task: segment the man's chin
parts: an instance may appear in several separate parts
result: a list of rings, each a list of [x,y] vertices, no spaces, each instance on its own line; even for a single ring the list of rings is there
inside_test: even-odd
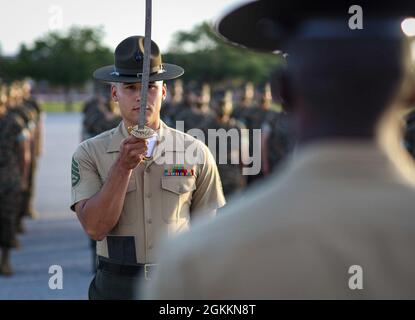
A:
[[[133,118],[135,119],[130,119],[129,122],[135,124],[133,125],[138,125],[139,121],[139,118]],[[146,117],[145,124],[146,126],[150,126],[149,125],[152,121],[151,117]]]

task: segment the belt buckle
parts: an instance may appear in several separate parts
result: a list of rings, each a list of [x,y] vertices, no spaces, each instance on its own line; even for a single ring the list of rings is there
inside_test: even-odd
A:
[[[157,264],[145,264],[144,267],[144,272],[145,280],[151,280],[150,276],[149,278],[148,275],[149,271],[148,268],[151,267],[157,266]]]

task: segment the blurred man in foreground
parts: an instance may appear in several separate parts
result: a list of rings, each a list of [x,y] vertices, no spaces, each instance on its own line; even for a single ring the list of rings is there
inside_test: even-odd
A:
[[[218,24],[219,32],[234,43],[267,51],[283,50],[289,53],[287,72],[284,77],[284,104],[294,115],[300,144],[292,160],[283,171],[247,197],[229,205],[220,217],[209,224],[195,228],[162,251],[158,274],[148,291],[148,297],[159,299],[261,299],[296,298],[356,299],[361,298],[415,298],[415,218],[413,207],[415,193],[407,178],[413,178],[413,168],[405,165],[409,155],[404,151],[393,127],[394,107],[407,104],[409,71],[409,46],[401,28],[403,18],[415,14],[415,2],[375,3],[371,1],[359,1],[365,17],[363,30],[348,11],[355,2],[341,1],[332,2],[316,1],[306,4],[294,1],[256,1],[244,5],[225,16]],[[392,155],[384,146],[384,140],[389,147],[397,146]],[[405,177],[397,171],[404,168],[409,171]]]

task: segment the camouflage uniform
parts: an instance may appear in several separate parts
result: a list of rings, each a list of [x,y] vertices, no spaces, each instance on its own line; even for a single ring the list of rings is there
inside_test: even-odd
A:
[[[173,124],[172,127],[178,129],[176,128],[177,124],[177,121],[184,121],[183,117],[187,116],[186,115],[192,107],[192,104],[187,101],[185,101],[181,103],[177,105],[176,105],[175,109],[172,113],[171,116],[171,120]]]
[[[175,120],[175,116],[179,111],[183,102],[183,85],[181,80],[177,78],[172,86],[169,91],[171,95],[171,98],[163,104],[161,109],[160,114],[161,119],[170,127],[176,127]]]
[[[214,119],[214,112],[210,109],[201,109],[194,107],[183,110],[183,111],[178,114],[177,119],[178,120],[180,120],[184,122],[184,132],[186,132],[194,128],[200,128],[205,121],[208,121]]]
[[[29,112],[31,116],[31,120],[33,124],[29,124],[29,126],[32,126],[31,153],[31,161],[30,165],[28,187],[25,206],[25,215],[35,218],[36,214],[34,212],[32,202],[33,202],[34,188],[34,178],[36,173],[37,165],[37,160],[40,153],[42,141],[42,126],[41,119],[42,112],[40,107],[34,99],[30,98],[25,100],[23,105]]]
[[[254,108],[253,103],[253,99],[255,90],[253,85],[251,82],[247,82],[249,83],[246,83],[243,89],[243,94],[239,103],[235,106],[233,110],[232,117],[243,123],[247,126],[246,122],[249,116],[249,112]]]
[[[168,126],[172,127],[173,122],[172,117],[174,108],[175,109],[173,104],[171,101],[167,101],[166,103],[165,101],[161,108],[160,113],[160,117]]]
[[[11,108],[9,112],[20,118],[23,122],[24,129],[28,134],[27,138],[30,139],[30,144],[32,147],[32,140],[34,135],[35,127],[35,121],[36,117],[35,112],[23,104]],[[26,216],[32,216],[29,208],[31,196],[29,181],[30,183],[30,170],[29,175],[27,183],[27,188],[21,190],[21,199],[20,203],[19,212],[16,222],[16,226],[19,232],[23,232],[23,218]],[[31,153],[31,159],[34,157]],[[32,163],[29,165],[32,166]]]
[[[226,147],[227,155],[227,164],[219,164],[220,156],[220,144],[218,140],[216,142],[216,150],[211,150],[216,156],[216,161],[221,180],[224,193],[226,197],[234,193],[242,190],[246,185],[246,177],[242,175],[241,146],[241,140],[237,149],[233,149],[230,138],[226,140],[227,145]],[[242,123],[232,118],[228,121],[224,123],[214,118],[209,118],[200,126],[202,127],[206,137],[206,142],[209,141],[209,132],[208,129],[223,129],[227,132],[232,129],[236,129],[239,133],[239,137],[241,137],[240,131],[245,127]],[[237,165],[231,163],[232,156],[235,155],[235,151],[240,161]]]
[[[15,246],[16,240],[16,221],[19,215],[21,198],[21,180],[22,178],[21,173],[19,147],[21,141],[26,137],[24,133],[24,120],[11,112],[7,112],[0,117],[0,207],[0,247],[5,248],[11,248]]]
[[[233,118],[241,122],[246,126],[248,126],[249,115],[250,113],[254,108],[254,106],[250,105],[246,105],[242,103],[235,107],[232,114],[232,118]]]
[[[206,121],[210,120],[216,115],[211,108],[210,104],[211,100],[210,91],[210,86],[207,84],[203,84],[202,86],[191,91],[189,89],[186,94],[185,99],[187,106],[192,106],[189,108],[185,108],[182,112],[178,113],[176,120],[180,120],[184,122],[184,133],[194,128],[199,128]]]
[[[88,132],[93,130],[91,128],[96,117],[93,111],[97,109],[96,105],[98,105],[98,99],[95,97],[88,101],[84,104],[82,112],[83,114],[83,119],[81,137],[81,141],[83,141],[92,137],[92,133]]]
[[[289,116],[284,112],[276,113],[278,112],[271,112],[262,126],[262,130],[264,134],[268,134],[268,159],[270,172],[278,168],[278,166],[291,152],[293,148],[294,144],[292,125]]]
[[[249,156],[253,156],[254,150],[254,143],[261,143],[261,141],[254,141],[254,131],[252,131],[256,129],[263,130],[263,125],[266,123],[267,117],[269,117],[273,111],[267,110],[262,109],[258,107],[249,107],[244,112],[244,123],[247,129],[249,129]],[[249,184],[255,181],[259,178],[263,176],[264,174],[261,166],[261,171],[256,175],[249,175],[247,179]],[[262,130],[261,133],[263,134]]]
[[[171,101],[164,103],[161,108],[160,116],[163,121],[170,127],[176,128],[176,121],[181,120],[183,119],[178,118],[179,113],[180,115],[184,110],[191,109],[184,102],[174,103]]]
[[[82,140],[86,140],[108,130],[112,129],[118,125],[121,120],[121,117],[115,115],[111,118],[107,118],[106,114],[111,113],[109,105],[109,101],[104,102],[101,98],[96,97],[86,103],[84,109],[84,116],[83,125]]]

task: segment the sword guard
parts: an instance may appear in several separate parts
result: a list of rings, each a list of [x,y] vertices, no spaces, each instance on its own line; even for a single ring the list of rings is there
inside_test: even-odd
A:
[[[147,139],[155,135],[156,133],[156,131],[146,126],[143,128],[138,128],[138,125],[134,125],[136,126],[131,126],[127,129],[129,133],[135,137],[142,139]]]
[[[156,131],[146,126],[143,128],[139,128],[138,125],[134,125],[136,126],[129,126],[127,129],[129,133],[130,134],[137,138],[142,139],[149,139],[149,148],[148,153],[142,158],[146,161],[149,161],[153,159],[153,153],[157,140],[151,141],[154,140],[149,138],[151,138],[155,137],[157,135]]]

